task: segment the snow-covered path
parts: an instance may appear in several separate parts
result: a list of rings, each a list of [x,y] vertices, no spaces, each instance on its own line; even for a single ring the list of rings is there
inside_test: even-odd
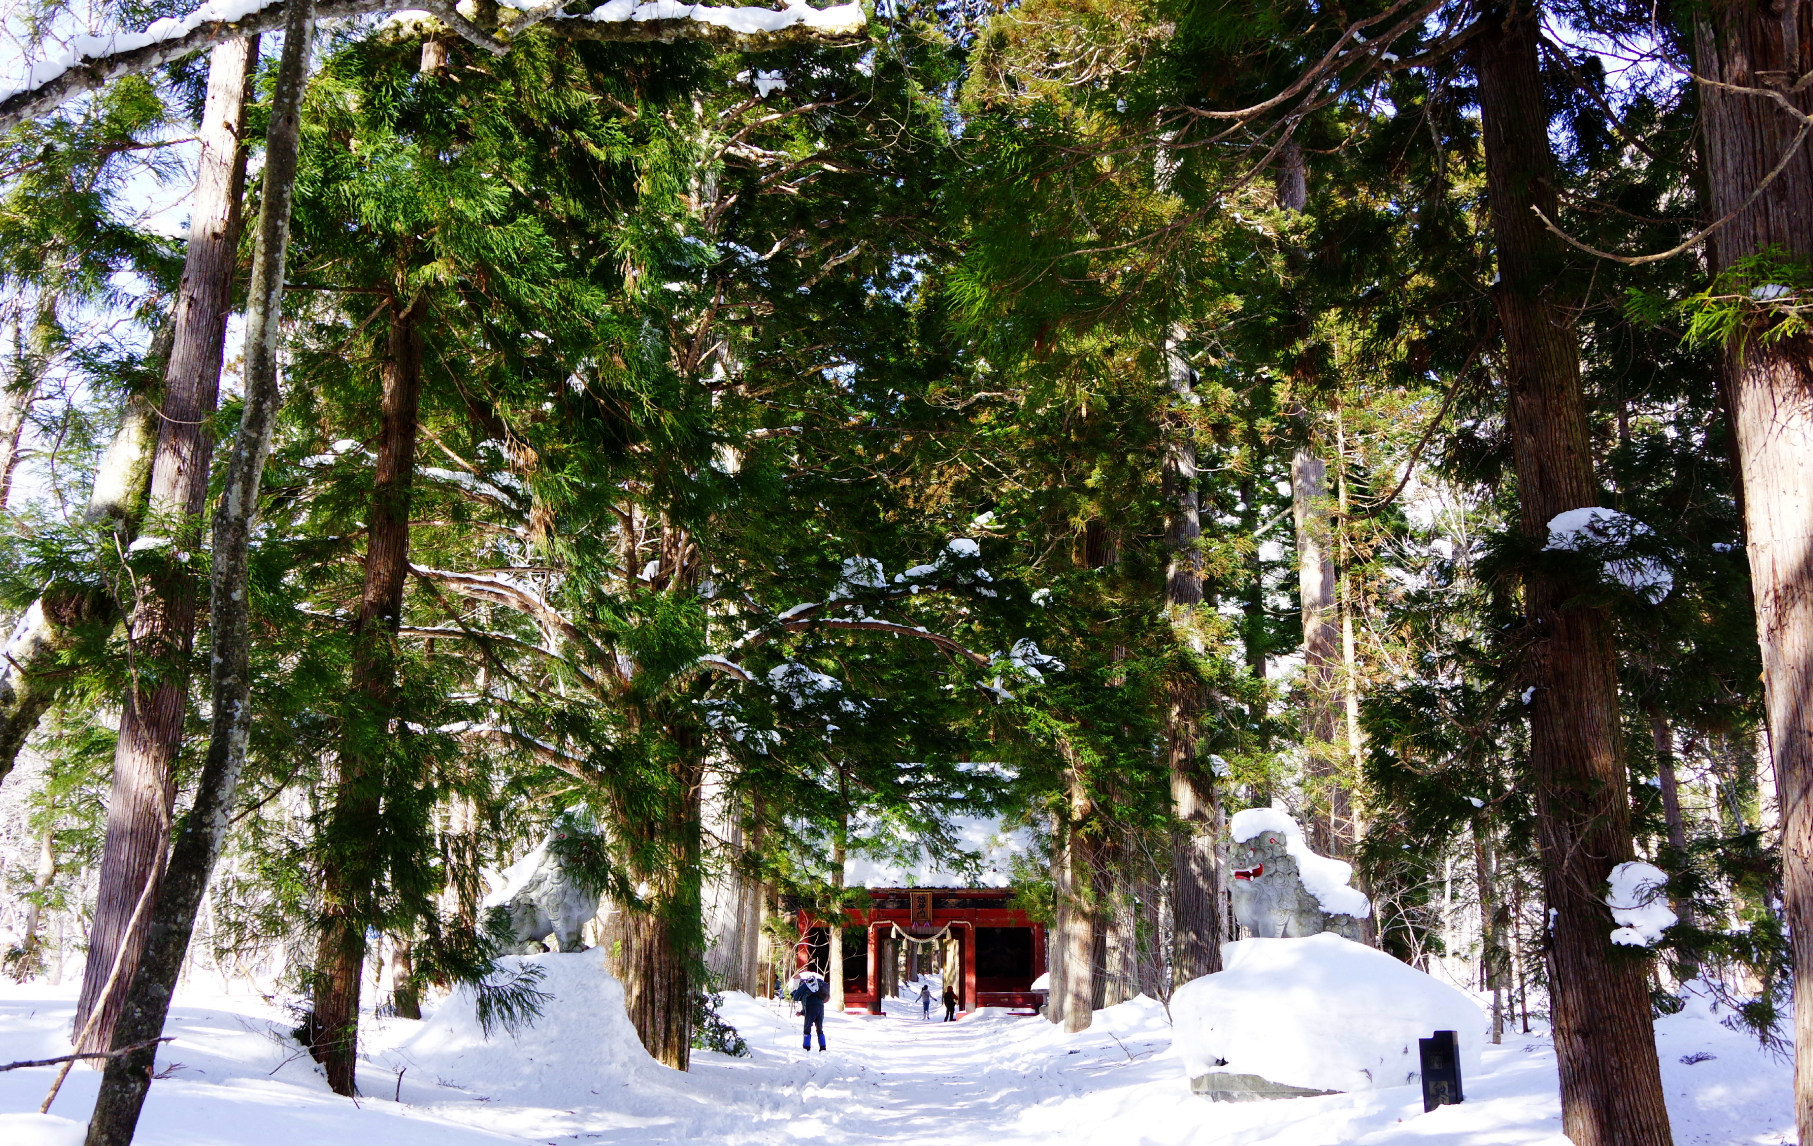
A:
[[[727,995],[725,1013],[751,1043],[749,1058],[700,1053],[685,1076],[655,1065],[631,1045],[589,956],[553,956],[549,985],[574,984],[519,1039],[480,1040],[450,1005],[426,1022],[381,1021],[370,1024],[358,1103],[330,1094],[315,1067],[287,1038],[288,1016],[254,995],[181,997],[140,1131],[141,1146],[308,1146],[349,1143],[389,1146],[492,1146],[527,1143],[645,1146],[670,1143],[982,1146],[1061,1143],[1152,1146],[1568,1146],[1560,1134],[1553,1054],[1541,1040],[1518,1038],[1487,1050],[1481,1074],[1467,1081],[1468,1103],[1423,1114],[1418,1090],[1407,1087],[1280,1102],[1220,1105],[1190,1094],[1163,1007],[1143,998],[1098,1013],[1090,1030],[1071,1036],[1038,1019],[979,1014],[953,1024],[923,1022],[904,1004],[889,1017],[831,1016],[829,1052],[800,1050],[798,1022],[769,1003]],[[1658,1037],[1678,1146],[1764,1146],[1792,1142],[1788,1069],[1707,1013],[1690,1012],[1658,1023]],[[73,1071],[51,1119],[33,1115],[52,1072],[33,1068],[0,1074],[0,1146],[74,1146],[99,1077],[90,1070]],[[0,986],[0,1062],[63,1052],[74,987]]]

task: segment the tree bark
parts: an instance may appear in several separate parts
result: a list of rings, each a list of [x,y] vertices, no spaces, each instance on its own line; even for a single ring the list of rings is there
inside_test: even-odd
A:
[[[228,828],[250,735],[250,612],[249,553],[264,465],[269,454],[280,399],[276,361],[292,198],[298,158],[301,105],[313,32],[313,3],[293,0],[274,89],[266,146],[264,189],[249,291],[245,340],[246,401],[213,520],[210,590],[210,678],[212,713],[209,743],[194,802],[171,853],[146,930],[147,941],[128,988],[111,1046],[141,1048],[108,1059],[85,1146],[128,1146],[152,1078],[157,1037],[161,1034],[202,900]],[[257,59],[256,40],[240,45],[237,54],[218,49],[211,63],[209,106],[213,106],[215,72],[238,87],[240,101]]]
[[[626,1011],[646,1050],[654,1059],[683,1072],[689,1068],[700,932],[701,893],[699,874],[702,768],[684,764],[676,770],[664,815],[642,822],[644,854],[660,854],[665,863],[636,873],[649,887],[646,909],[626,912],[618,976],[624,987]]]
[[[1053,923],[1047,934],[1049,983],[1046,999],[1045,1016],[1052,1024],[1064,1023],[1068,973],[1066,954],[1071,923],[1072,903],[1069,850],[1070,831],[1060,818],[1054,826],[1051,872],[1053,883]]]
[[[54,815],[56,810],[55,798],[52,792],[45,812],[52,817],[41,835],[39,860],[31,888],[26,897],[27,905],[25,917],[21,925],[21,940],[16,955],[9,953],[9,974],[21,984],[41,972],[42,966],[42,943],[38,933],[42,916],[43,898],[48,891],[59,869],[55,848],[56,836]]]
[[[1491,825],[1484,813],[1475,818],[1473,827],[1478,895],[1481,920],[1481,985],[1492,997],[1491,1022],[1492,1043],[1501,1044],[1503,1036],[1506,976],[1509,960],[1505,944],[1505,929],[1510,918],[1498,892],[1496,852]]]
[[[171,767],[181,747],[189,699],[188,662],[194,630],[197,584],[181,553],[196,550],[194,536],[207,493],[212,445],[207,424],[216,407],[239,232],[245,153],[241,140],[253,60],[245,40],[216,47],[211,59],[208,90],[200,130],[201,150],[185,267],[175,303],[173,344],[167,368],[148,508],[155,529],[169,537],[130,617],[131,677],[123,701],[108,809],[108,822],[84,979],[75,1019],[78,1031],[97,1007],[102,1014],[79,1053],[107,1049],[145,937],[143,927],[128,935],[126,923],[165,849],[175,791]],[[125,951],[124,970],[108,998],[99,997],[117,953]]]
[[[1338,676],[1342,663],[1338,593],[1325,461],[1306,448],[1296,450],[1292,460],[1292,508],[1296,532],[1303,639],[1305,704],[1303,719],[1303,740],[1306,758],[1304,828],[1311,849],[1322,854],[1344,859],[1351,854],[1351,798],[1342,768],[1344,754],[1338,746],[1343,700]]]
[[[1096,892],[1097,844],[1085,830],[1094,808],[1081,777],[1073,769],[1070,784],[1070,816],[1063,855],[1066,866],[1065,881],[1068,894],[1062,937],[1064,978],[1061,1022],[1070,1034],[1090,1028],[1097,991],[1097,918],[1099,903]]]
[[[1809,527],[1809,506],[1813,506],[1813,342],[1803,337],[1765,343],[1746,330],[1726,354],[1726,383],[1738,446],[1748,556],[1762,658],[1768,729],[1779,803],[1785,912],[1792,937],[1796,1060],[1795,1104],[1800,1141],[1813,1144],[1813,527]],[[1702,85],[1707,174],[1714,217],[1740,210],[1779,162],[1787,165],[1754,205],[1742,211],[1718,234],[1711,261],[1715,274],[1773,247],[1801,261],[1813,256],[1813,155],[1804,141],[1788,156],[1803,123],[1775,101],[1783,100],[1804,116],[1813,110],[1813,97],[1795,83],[1813,67],[1813,11],[1804,2],[1775,5],[1736,0],[1703,14],[1695,29],[1697,71],[1709,80],[1765,91],[1749,94]]]
[[[1551,926],[1549,975],[1565,1134],[1578,1146],[1669,1146],[1671,1138],[1656,1054],[1644,962],[1609,943],[1613,922],[1604,899],[1612,866],[1633,858],[1610,620],[1603,609],[1570,604],[1586,587],[1538,561],[1523,576],[1524,611],[1529,639],[1527,676],[1534,689],[1530,711],[1530,764],[1538,814],[1538,843]],[[1540,542],[1555,514],[1599,503],[1579,374],[1577,339],[1563,292],[1573,284],[1560,243],[1545,231],[1535,208],[1554,218],[1556,199],[1545,96],[1538,60],[1539,15],[1530,8],[1486,12],[1475,58],[1491,215],[1500,280],[1495,293],[1505,341],[1509,409],[1523,533]]]
[[[14,374],[0,389],[0,511],[4,511],[9,501],[15,471],[20,459],[19,447],[24,427],[37,393],[38,372],[30,368],[23,338],[15,324]]]
[[[1203,683],[1192,674],[1171,684],[1167,717],[1167,744],[1173,816],[1178,824],[1172,838],[1170,883],[1173,936],[1172,989],[1192,979],[1220,970],[1221,919],[1220,914],[1221,874],[1218,854],[1222,811],[1216,779],[1198,752],[1199,723],[1203,706]],[[1200,505],[1196,443],[1186,424],[1174,417],[1166,428],[1163,492],[1168,505],[1167,542],[1170,556],[1166,580],[1165,609],[1175,636],[1194,656],[1205,651],[1198,613],[1203,603]],[[1174,331],[1166,346],[1167,385],[1182,405],[1192,394],[1192,371],[1178,346],[1182,331]]]
[[[827,1008],[832,1014],[842,1014],[845,1007],[843,936],[844,924],[843,906],[840,898],[832,907],[827,919],[828,937],[827,977],[829,981],[830,996]],[[833,848],[832,886],[840,896],[844,885],[848,816],[846,811],[841,813]],[[846,789],[846,780],[840,770],[839,781],[840,789]],[[847,801],[847,793],[840,793]]]
[[[372,916],[372,895],[382,875],[378,842],[382,829],[385,770],[379,757],[396,731],[397,674],[396,649],[409,562],[409,514],[422,380],[424,297],[409,300],[392,297],[382,372],[379,435],[359,614],[352,633],[353,656],[349,687],[350,704],[339,749],[339,776],[323,839],[322,874],[323,902],[310,1023],[311,1052],[323,1065],[330,1088],[346,1097],[356,1094],[357,1030],[368,924]]]
[[[1648,713],[1656,758],[1669,847],[1682,861],[1686,859],[1687,841],[1684,816],[1680,803],[1673,730],[1666,716],[1655,706]],[[1698,926],[1692,899],[1673,897],[1671,905],[1681,925],[1691,929]],[[1683,953],[1679,961],[1678,971],[1683,982],[1698,977],[1699,971],[1697,960]]]
[[[18,620],[0,651],[0,781],[12,770],[21,749],[59,693],[62,676],[56,658],[74,643],[77,627],[110,623],[118,617],[119,606],[108,593],[58,584],[48,587]],[[120,543],[128,542],[144,508],[156,438],[156,413],[143,395],[129,395],[121,424],[94,478],[87,516],[90,521],[109,520]],[[162,355],[167,358],[168,338]]]

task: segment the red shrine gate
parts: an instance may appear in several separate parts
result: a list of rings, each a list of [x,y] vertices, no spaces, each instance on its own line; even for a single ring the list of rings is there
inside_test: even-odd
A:
[[[1008,905],[1009,893],[999,889],[973,888],[869,889],[870,907],[845,909],[843,952],[846,1007],[864,1007],[872,1013],[882,1013],[882,1001],[912,975],[940,968],[946,984],[958,988],[961,1011],[993,1006],[1038,1009],[1045,997],[1030,986],[1046,969],[1046,928]],[[801,939],[796,948],[796,968],[828,972],[829,934],[826,922],[796,906]]]

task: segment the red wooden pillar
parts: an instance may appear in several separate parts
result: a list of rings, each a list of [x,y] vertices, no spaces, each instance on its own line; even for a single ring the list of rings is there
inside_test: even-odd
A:
[[[1033,956],[1032,975],[1034,980],[1047,972],[1046,928],[1042,923],[1033,923],[1032,927],[1033,935]]]
[[[976,963],[975,955],[976,939],[976,927],[972,924],[964,929],[963,960],[963,1010],[971,1011],[977,1008]]]
[[[871,925],[868,931],[868,990],[871,998],[869,1013],[878,1015],[882,1013],[882,1004],[880,988],[879,933],[879,925]]]

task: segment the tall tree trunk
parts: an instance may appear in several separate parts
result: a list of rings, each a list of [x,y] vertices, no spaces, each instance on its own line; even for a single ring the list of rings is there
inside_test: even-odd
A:
[[[1169,688],[1166,737],[1173,813],[1178,826],[1172,838],[1170,879],[1174,967],[1172,987],[1221,969],[1220,865],[1218,856],[1222,811],[1215,775],[1198,751],[1204,685],[1193,673],[1179,676]],[[1196,442],[1181,416],[1192,390],[1192,371],[1179,347],[1182,331],[1174,330],[1166,346],[1167,384],[1178,400],[1176,413],[1166,426],[1163,492],[1168,505],[1167,544],[1170,553],[1164,605],[1176,639],[1193,657],[1205,651],[1199,614],[1203,603],[1200,504]]]
[[[1305,831],[1310,847],[1321,854],[1344,858],[1351,854],[1351,800],[1344,774],[1344,752],[1340,749],[1342,692],[1338,676],[1342,663],[1332,523],[1329,507],[1326,463],[1307,448],[1296,450],[1292,460],[1292,507],[1295,524],[1303,637],[1305,705],[1303,717],[1303,740],[1305,751]]]
[[[1611,867],[1633,858],[1610,620],[1603,609],[1568,604],[1586,588],[1536,562],[1523,579],[1524,606],[1529,635],[1530,765],[1537,804],[1539,852],[1552,923],[1549,955],[1554,1038],[1559,1064],[1564,1133],[1578,1146],[1668,1146],[1671,1138],[1659,1074],[1644,963],[1609,943],[1613,924],[1605,899]],[[1556,199],[1544,88],[1538,62],[1539,16],[1530,8],[1485,13],[1475,57],[1492,221],[1500,279],[1495,293],[1505,340],[1509,409],[1523,533],[1540,541],[1554,515],[1598,503],[1572,320],[1561,292],[1577,279],[1566,270],[1563,248],[1543,227],[1535,208],[1554,218]]]
[[[190,568],[175,554],[199,549],[194,537],[207,492],[212,445],[208,424],[216,406],[240,226],[245,150],[241,142],[253,59],[248,40],[216,46],[211,56],[208,90],[200,129],[201,149],[185,266],[175,303],[174,340],[167,368],[148,507],[155,529],[169,538],[130,617],[131,677],[123,698],[96,904],[75,1024],[80,1031],[93,1010],[102,1012],[81,1052],[107,1049],[145,939],[144,926],[127,934],[132,911],[164,855],[175,791],[171,766],[181,746],[189,699],[188,669],[198,588]],[[99,998],[115,960],[123,951],[122,972],[107,999]]]
[[[1505,982],[1509,956],[1505,946],[1504,928],[1509,916],[1499,895],[1496,856],[1491,825],[1484,813],[1475,817],[1473,827],[1478,895],[1481,920],[1481,988],[1492,996],[1491,1033],[1494,1045],[1502,1043],[1504,1026]]]
[[[1053,921],[1047,935],[1048,983],[1045,1016],[1051,1023],[1064,1023],[1068,973],[1066,959],[1073,901],[1069,852],[1071,832],[1060,817],[1054,826],[1051,871],[1053,886]]]
[[[19,449],[23,430],[37,395],[39,372],[33,368],[22,329],[23,325],[15,311],[12,326],[14,349],[12,374],[0,388],[0,513],[5,510],[9,501],[14,475],[21,456]]]
[[[1680,803],[1673,728],[1659,707],[1652,706],[1648,713],[1656,758],[1669,847],[1682,860],[1686,859],[1687,841],[1684,816]],[[1698,926],[1692,899],[1677,897],[1670,901],[1680,923],[1690,929]],[[1696,978],[1699,973],[1698,962],[1690,955],[1682,954],[1678,968],[1680,978],[1684,981]]]
[[[1780,806],[1784,899],[1793,948],[1797,1119],[1801,1143],[1813,1145],[1813,532],[1808,525],[1808,507],[1813,504],[1813,340],[1801,337],[1765,343],[1746,330],[1740,343],[1727,348],[1726,378],[1740,461],[1748,555],[1762,657],[1770,745]],[[1748,94],[1701,85],[1711,213],[1717,218],[1739,210],[1795,144],[1803,125],[1776,101],[1788,101],[1803,116],[1813,111],[1813,95],[1795,82],[1813,68],[1813,9],[1804,3],[1765,4],[1752,0],[1735,0],[1710,9],[1696,28],[1697,71],[1709,80],[1764,91]],[[1804,140],[1771,186],[1717,235],[1711,268],[1718,273],[1773,246],[1802,261],[1813,255],[1813,154]]]
[[[848,822],[847,810],[841,814],[833,847],[833,869],[831,873],[831,884],[840,897],[832,907],[827,919],[828,933],[828,975],[830,993],[827,1009],[833,1014],[842,1014],[845,1007],[844,960],[843,946],[844,916],[841,894],[844,884]],[[840,790],[848,788],[846,779],[840,770],[839,779]],[[847,791],[839,792],[847,801]]]
[[[45,812],[49,819],[40,839],[39,861],[30,890],[26,897],[26,913],[20,928],[21,940],[16,953],[8,953],[9,972],[16,982],[24,982],[41,972],[43,960],[39,929],[43,911],[43,901],[59,869],[56,851],[55,813],[56,809],[54,792],[49,795]]]
[[[1305,445],[1294,452],[1292,460],[1292,503],[1299,571],[1299,590],[1303,638],[1305,703],[1302,733],[1306,757],[1304,784],[1304,819],[1307,839],[1312,849],[1325,855],[1347,857],[1353,841],[1344,829],[1350,820],[1348,787],[1342,776],[1342,755],[1336,746],[1341,690],[1336,678],[1339,666],[1337,577],[1325,462],[1311,450],[1315,440],[1314,420],[1303,396],[1299,395],[1295,417],[1303,430]],[[1280,210],[1301,213],[1307,205],[1307,166],[1300,146],[1294,138],[1286,142],[1280,156],[1275,197]],[[1292,250],[1290,261],[1299,271],[1307,261],[1307,252]],[[1307,316],[1297,314],[1297,324],[1307,329]]]
[[[695,967],[700,957],[701,886],[699,876],[702,767],[685,762],[674,766],[664,814],[640,824],[642,854],[661,857],[658,865],[636,873],[649,887],[645,909],[626,912],[617,974],[624,987],[626,1011],[647,1052],[658,1061],[683,1072],[689,1068],[694,1013],[697,1002]]]
[[[1222,803],[1213,770],[1197,748],[1202,714],[1202,681],[1193,673],[1178,676],[1169,689],[1165,737],[1171,775],[1171,813],[1178,821],[1171,843],[1171,933],[1173,937],[1173,988],[1222,969],[1222,871],[1217,851],[1222,833]],[[1197,487],[1197,442],[1182,419],[1192,389],[1190,364],[1178,346],[1183,333],[1174,329],[1166,346],[1166,382],[1179,400],[1164,441],[1164,496],[1169,507],[1166,535],[1170,564],[1164,580],[1164,606],[1175,640],[1187,649],[1191,660],[1204,651],[1202,620],[1202,497]]]
[[[1082,779],[1073,767],[1070,782],[1069,817],[1063,854],[1067,869],[1064,882],[1069,893],[1062,937],[1064,978],[1061,1022],[1067,1032],[1075,1033],[1091,1026],[1097,987],[1097,920],[1099,905],[1096,883],[1098,843],[1085,830],[1095,808]]]
[[[356,1093],[357,1031],[367,930],[375,887],[382,876],[378,842],[382,829],[384,770],[380,759],[392,732],[397,695],[397,639],[409,563],[409,515],[422,376],[424,297],[408,300],[392,297],[383,369],[378,445],[359,614],[354,627],[349,709],[339,751],[339,776],[323,839],[323,903],[310,1024],[311,1053],[323,1064],[330,1088],[347,1097]]]
[[[113,1046],[135,1046],[160,1035],[204,894],[228,827],[250,734],[250,612],[249,553],[263,469],[270,450],[280,398],[276,363],[290,216],[299,147],[299,123],[314,25],[313,0],[291,0],[267,133],[263,198],[249,290],[245,339],[246,399],[213,521],[210,588],[210,676],[212,717],[209,743],[194,802],[170,857],[148,925],[146,946],[128,988]],[[155,1045],[109,1058],[88,1130],[86,1146],[128,1146],[154,1070]],[[257,58],[257,39],[240,44],[240,56],[224,56],[218,47],[210,66],[247,81]]]
[[[58,669],[58,657],[74,643],[77,627],[113,622],[118,617],[118,602],[105,592],[58,583],[47,587],[15,624],[0,652],[0,781],[12,770],[21,749],[59,693],[64,676]],[[143,395],[129,395],[122,421],[94,477],[87,514],[88,521],[110,521],[120,543],[128,543],[144,507],[156,437],[156,413]],[[168,337],[160,353],[167,358]]]

